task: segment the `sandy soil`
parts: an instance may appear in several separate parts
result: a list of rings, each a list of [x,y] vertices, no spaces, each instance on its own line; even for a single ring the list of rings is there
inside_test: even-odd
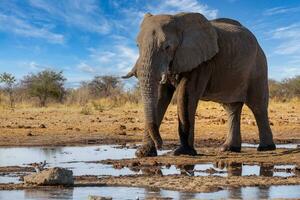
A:
[[[0,110],[0,146],[23,146],[48,145],[52,146],[63,145],[109,144],[116,143],[120,144],[130,142],[137,142],[141,141],[143,130],[143,116],[142,107],[133,105],[109,109],[101,112],[94,110],[87,115],[81,113],[81,107],[64,107],[34,108],[18,108],[13,111],[6,109]],[[196,116],[196,127],[195,136],[198,143],[204,145],[208,143],[212,143],[217,146],[224,141],[228,130],[226,122],[227,118],[225,111],[219,104],[210,102],[200,102],[198,108]],[[269,110],[271,128],[272,128],[276,143],[300,142],[300,101],[293,101],[295,102],[281,103],[271,102]],[[162,138],[166,141],[171,141],[178,144],[177,123],[177,115],[176,106],[173,105],[169,107],[162,124],[161,129]],[[254,118],[250,110],[244,105],[242,117],[242,137],[244,142],[258,142],[258,133]]]

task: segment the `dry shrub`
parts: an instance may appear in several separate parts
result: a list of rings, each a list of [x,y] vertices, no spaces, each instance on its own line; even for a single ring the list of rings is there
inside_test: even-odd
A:
[[[87,105],[84,105],[81,109],[80,113],[84,115],[91,115],[93,112],[92,106],[89,104],[85,104]]]

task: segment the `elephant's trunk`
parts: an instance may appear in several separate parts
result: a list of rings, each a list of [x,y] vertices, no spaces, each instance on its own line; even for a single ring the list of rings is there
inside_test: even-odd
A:
[[[158,74],[152,69],[156,69],[150,65],[154,64],[148,63],[143,66],[143,70],[141,70],[140,78],[141,90],[144,106],[145,128],[146,130],[150,135],[156,147],[156,148],[160,149],[162,146],[162,139],[160,135],[159,130],[157,116],[158,91],[159,81],[157,76]]]

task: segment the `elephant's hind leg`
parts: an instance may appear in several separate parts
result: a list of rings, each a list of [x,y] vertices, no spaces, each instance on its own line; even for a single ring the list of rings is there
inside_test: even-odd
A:
[[[257,149],[259,151],[263,151],[274,150],[277,148],[276,147],[273,141],[273,137],[271,129],[269,123],[267,107],[266,105],[258,106],[260,105],[249,105],[247,104],[253,113],[255,117],[259,132],[259,135],[260,143]]]
[[[158,107],[157,114],[157,118],[158,129],[160,125],[164,115],[171,100],[174,92],[174,87],[169,85],[160,85],[159,91],[158,104],[157,109]],[[150,157],[157,156],[157,151],[154,143],[149,133],[145,130],[143,138],[143,143],[137,150],[135,154],[138,157]]]
[[[238,102],[234,103],[222,104],[227,113],[228,117],[228,120],[229,132],[227,136],[227,138],[225,142],[222,146],[220,150],[223,151],[227,151],[240,152],[241,150],[241,142],[240,123],[241,113],[243,105],[243,103],[241,102]]]

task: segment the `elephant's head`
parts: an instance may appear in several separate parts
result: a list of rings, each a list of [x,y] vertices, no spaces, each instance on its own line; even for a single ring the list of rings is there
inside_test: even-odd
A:
[[[181,13],[176,15],[156,15],[146,14],[141,25],[141,29],[137,38],[137,42],[139,49],[139,56],[134,67],[124,78],[135,76],[139,79],[144,106],[145,122],[145,128],[150,134],[152,139],[157,147],[160,148],[162,143],[157,124],[157,112],[158,92],[159,84],[166,84],[169,74],[179,74],[182,72],[187,72],[197,67],[202,63],[212,58],[218,52],[217,35],[215,30],[207,19],[202,15],[198,13]]]

